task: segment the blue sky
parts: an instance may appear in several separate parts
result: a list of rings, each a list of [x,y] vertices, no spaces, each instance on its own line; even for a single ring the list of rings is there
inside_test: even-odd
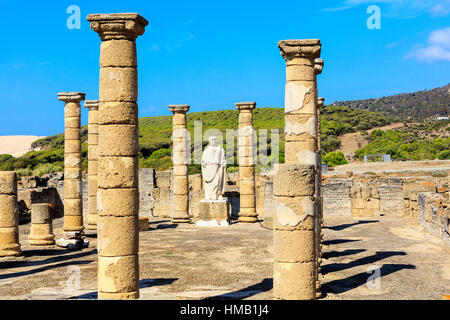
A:
[[[338,100],[368,98],[433,88],[450,83],[450,0],[405,0],[265,1],[206,1],[201,0],[183,1],[106,1],[62,0],[57,1],[42,1],[2,2],[0,69],[0,88],[1,92],[0,135],[35,135],[44,136],[64,132],[64,104],[57,100],[57,93],[63,91],[81,91],[87,93],[87,99],[98,99],[98,87],[100,38],[89,26],[85,16],[91,13],[137,12],[150,21],[146,33],[137,40],[139,72],[139,116],[169,115],[168,104],[191,104],[191,112],[234,108],[234,102],[256,101],[258,107],[284,107],[285,64],[277,46],[278,40],[320,38],[322,43],[322,57],[325,61],[324,73],[319,76],[319,95],[325,97],[328,104]],[[70,15],[65,12],[70,5],[77,5],[81,10],[81,29],[69,30],[65,24]],[[366,22],[370,15],[366,9],[371,5],[378,5],[381,11],[381,29],[368,29]],[[87,109],[83,109],[82,122],[87,124]]]

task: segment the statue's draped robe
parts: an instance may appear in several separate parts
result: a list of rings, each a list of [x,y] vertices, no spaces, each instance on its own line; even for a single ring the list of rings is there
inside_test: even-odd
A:
[[[219,146],[209,146],[204,150],[202,157],[202,174],[205,181],[205,200],[215,200],[222,199],[222,195],[224,192],[224,184],[226,170],[225,153],[224,149]]]

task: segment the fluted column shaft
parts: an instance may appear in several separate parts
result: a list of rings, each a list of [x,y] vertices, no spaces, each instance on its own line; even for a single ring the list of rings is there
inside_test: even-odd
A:
[[[99,34],[102,40],[100,55],[99,120],[98,163],[98,221],[97,225],[98,235],[98,299],[139,299],[139,260],[138,256],[139,242],[138,216],[139,212],[138,165],[139,138],[138,133],[138,107],[137,102],[138,94],[136,38],[144,33],[148,22],[138,14],[130,13],[117,14],[92,14],[87,18],[91,23],[91,28]]]
[[[82,190],[82,164],[81,141],[81,108],[80,104],[85,98],[85,94],[78,92],[64,92],[57,95],[59,100],[65,102],[65,142],[64,157],[65,161],[64,170],[64,223],[63,228],[64,232],[70,232],[77,231],[81,232],[84,230],[83,219]]]
[[[241,103],[235,103],[236,107],[239,111],[239,135],[238,140],[239,158],[240,192],[240,200],[239,221],[242,222],[255,223],[258,219],[258,215],[256,209],[256,194],[255,190],[256,186],[255,175],[255,157],[256,159],[255,133],[253,125],[253,112],[256,107],[256,102],[243,102]]]
[[[186,114],[189,110],[189,105],[172,105],[168,107],[172,113],[173,111],[173,133],[172,137],[173,141],[173,157],[174,197],[174,210],[172,213],[172,223],[191,223],[191,218],[189,214],[189,188],[188,165],[189,145],[188,141],[187,120]]]

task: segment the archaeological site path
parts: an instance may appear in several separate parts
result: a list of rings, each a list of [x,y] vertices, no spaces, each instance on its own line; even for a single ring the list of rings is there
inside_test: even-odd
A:
[[[151,222],[152,230],[140,233],[140,241],[141,299],[272,299],[272,230],[262,228],[260,224],[233,224],[228,228],[199,228],[192,224],[173,224],[168,220],[154,218]],[[441,299],[443,294],[449,294],[450,282],[450,249],[436,238],[422,231],[420,226],[404,217],[361,218],[343,217],[325,217],[325,238],[322,285],[328,299]],[[95,299],[97,295],[97,257],[95,236],[91,237],[90,247],[79,251],[68,251],[54,247],[34,248],[29,246],[27,239],[29,225],[20,225],[20,234],[23,256],[14,258],[0,258],[0,299]],[[373,272],[367,273],[368,267],[380,267],[381,276],[379,288],[370,288],[365,284]],[[56,219],[54,223],[56,235],[62,231],[62,219]],[[80,277],[79,288],[76,281],[78,273]]]

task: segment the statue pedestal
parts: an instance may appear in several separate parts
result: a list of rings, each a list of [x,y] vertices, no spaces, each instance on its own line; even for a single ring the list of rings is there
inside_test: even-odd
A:
[[[201,200],[199,208],[199,218],[198,216],[197,226],[206,227],[229,226],[230,222],[230,215],[228,201],[226,200]]]

